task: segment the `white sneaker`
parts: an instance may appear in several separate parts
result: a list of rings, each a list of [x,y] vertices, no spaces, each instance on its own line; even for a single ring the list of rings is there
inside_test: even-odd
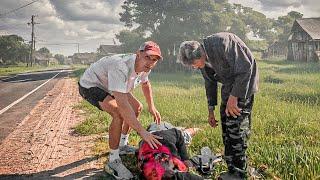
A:
[[[116,178],[116,179],[127,180],[132,179],[133,177],[132,173],[124,166],[121,160],[122,159],[117,159],[111,162],[108,162],[105,166],[104,170],[109,174]]]

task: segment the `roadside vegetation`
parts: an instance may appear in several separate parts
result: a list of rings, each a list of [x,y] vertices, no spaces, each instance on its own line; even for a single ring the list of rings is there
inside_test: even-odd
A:
[[[86,67],[86,65],[62,65],[58,64],[46,66],[35,65],[31,67],[27,67],[25,63],[19,63],[15,65],[6,65],[0,66],[0,76],[6,76],[20,73],[24,73],[31,72],[48,70],[61,69],[65,68],[80,69]]]
[[[261,170],[266,179],[275,179],[275,178],[300,180],[306,179],[316,179],[320,178],[320,119],[320,63],[298,64],[293,62],[273,60],[258,61],[260,73],[260,92],[256,95],[253,113],[252,133],[248,150],[249,160],[251,166]],[[190,127],[199,127],[204,130],[195,136],[189,149],[191,155],[198,154],[201,147],[208,146],[216,153],[223,153],[223,148],[220,125],[215,129],[208,126],[207,119],[206,100],[202,77],[196,70],[192,73],[185,73],[181,72],[168,74],[152,73],[150,78],[152,83],[156,106],[161,113],[163,121],[167,121],[177,126]],[[84,100],[76,107],[83,110],[87,120],[75,128],[77,132],[84,135],[97,134],[106,135],[111,119],[107,113],[99,111]],[[142,113],[140,120],[145,128],[152,120],[152,116],[150,116],[146,109],[147,105],[139,88],[133,92],[143,103],[145,108]],[[108,146],[105,138],[101,138],[97,143],[95,150],[96,154],[105,154],[108,150]],[[134,131],[130,137],[130,144],[137,145],[140,139]],[[220,172],[226,169],[224,163],[216,167],[216,174],[211,177],[217,176]],[[219,107],[215,111],[217,119],[219,117]],[[84,70],[84,69],[78,71],[78,78]],[[131,163],[132,168],[137,166]]]

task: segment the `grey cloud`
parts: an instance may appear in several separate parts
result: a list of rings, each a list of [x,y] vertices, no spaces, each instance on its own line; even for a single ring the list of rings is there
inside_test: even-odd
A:
[[[261,2],[261,3],[264,8],[285,8],[291,6],[296,7],[300,7],[302,5],[302,1],[304,0],[257,0]]]
[[[76,21],[99,21],[100,23],[107,24],[122,24],[119,20],[119,13],[118,11],[123,1],[104,1],[100,0],[90,1],[83,0],[81,1],[74,1],[54,0],[50,0],[50,1],[55,8],[57,12],[61,17],[61,18],[65,20]]]
[[[320,7],[320,1],[318,0],[257,0],[261,3],[262,7],[262,10],[267,11],[277,11],[286,8],[286,9],[290,7],[290,9],[296,10],[302,13],[307,16],[312,15],[318,14],[319,17]]]
[[[21,36],[26,40],[30,40],[31,27],[26,24],[30,21],[31,15],[36,14],[36,22],[42,23],[35,26],[36,42],[37,49],[46,45],[52,53],[61,53],[67,55],[71,55],[76,51],[76,47],[73,45],[51,46],[42,44],[49,43],[75,42],[80,43],[80,52],[89,52],[96,51],[96,48],[101,44],[112,44],[112,38],[114,38],[114,34],[121,30],[124,26],[119,20],[119,13],[121,10],[121,5],[124,0],[92,0],[88,1],[82,0],[41,0],[16,12],[0,18],[0,31],[4,30],[9,33]],[[0,0],[0,13],[3,13],[31,2],[31,0]]]

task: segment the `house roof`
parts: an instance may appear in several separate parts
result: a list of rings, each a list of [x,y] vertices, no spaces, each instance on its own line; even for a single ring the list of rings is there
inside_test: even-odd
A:
[[[297,19],[296,22],[305,32],[309,34],[312,39],[320,39],[320,18],[304,18],[300,19]]]
[[[75,53],[73,56],[73,58],[95,58],[96,54],[94,53]]]
[[[100,53],[106,54],[113,53],[122,53],[123,51],[122,47],[119,45],[100,45],[99,50],[100,48]]]

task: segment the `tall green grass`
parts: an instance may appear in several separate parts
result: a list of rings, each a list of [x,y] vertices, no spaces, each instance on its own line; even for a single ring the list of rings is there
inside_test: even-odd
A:
[[[270,179],[277,177],[284,179],[291,179],[295,180],[306,179],[320,179],[320,134],[319,130],[320,126],[320,64],[301,64],[283,61],[258,61],[258,65],[260,72],[260,92],[256,95],[253,113],[252,132],[248,147],[249,164],[255,168],[266,167],[265,178]],[[189,151],[192,155],[199,153],[200,148],[204,146],[208,146],[216,153],[222,153],[223,149],[220,126],[214,129],[210,127],[207,122],[207,111],[205,93],[202,76],[196,70],[194,73],[184,74],[186,73],[166,74],[153,73],[150,78],[152,83],[154,97],[156,106],[160,112],[164,121],[167,121],[177,126],[192,127],[199,127],[204,130],[195,136],[192,143],[189,147]],[[103,112],[100,112],[84,101],[79,106],[86,111],[87,120],[76,128],[78,132],[83,134],[102,133],[106,133],[111,120],[110,116]],[[152,118],[145,109],[142,113],[140,120],[145,127],[152,121]],[[137,89],[133,92],[141,101],[146,109],[146,105],[141,91]],[[130,137],[131,144],[136,145],[140,139],[135,132]],[[225,164],[217,167],[215,176],[225,169]],[[216,110],[216,116],[219,120],[219,107]]]

